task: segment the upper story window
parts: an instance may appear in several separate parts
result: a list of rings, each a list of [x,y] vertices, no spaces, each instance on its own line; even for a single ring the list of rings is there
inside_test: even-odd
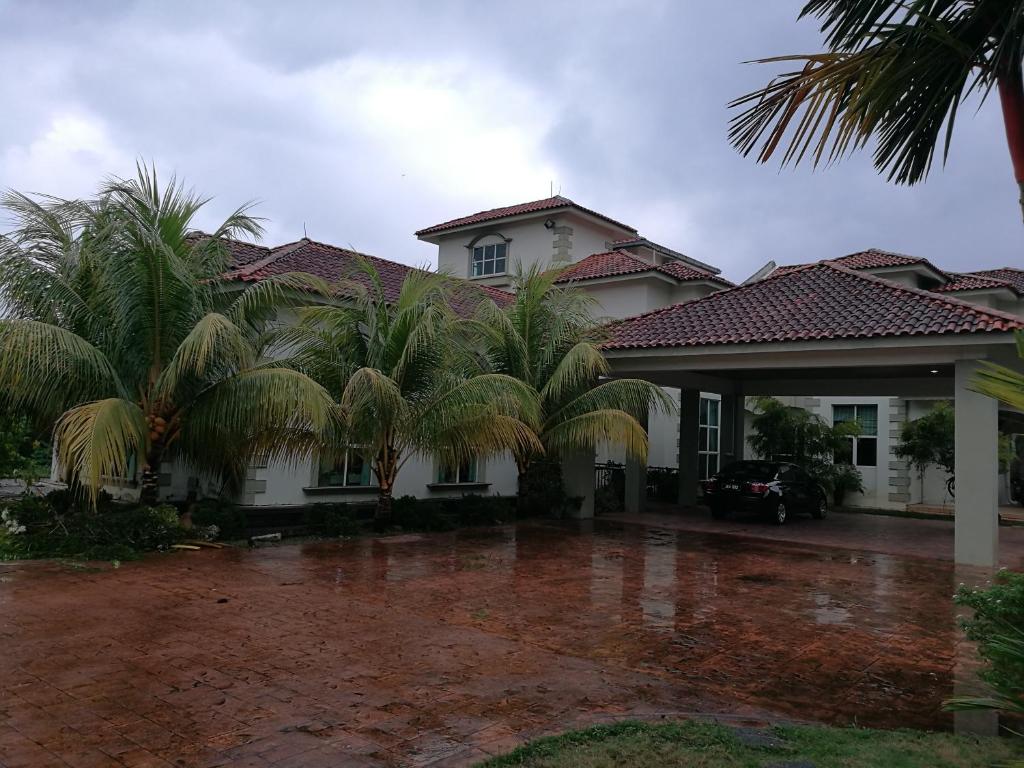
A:
[[[479,277],[493,275],[500,275],[506,273],[507,251],[507,243],[497,243],[476,245],[472,248],[471,269],[471,277]]]

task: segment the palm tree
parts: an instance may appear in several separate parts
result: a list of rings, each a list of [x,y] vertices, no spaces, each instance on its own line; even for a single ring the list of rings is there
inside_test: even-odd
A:
[[[515,301],[502,310],[491,304],[483,305],[474,326],[484,344],[482,364],[491,370],[514,377],[535,391],[541,405],[538,414],[528,421],[547,457],[557,459],[607,443],[623,445],[628,455],[646,461],[648,443],[646,430],[640,422],[651,410],[675,411],[674,404],[661,388],[640,379],[601,379],[609,374],[609,365],[600,350],[601,330],[592,315],[596,301],[577,288],[556,286],[559,270],[542,271],[536,264],[514,278]],[[522,492],[524,479],[533,461],[542,454],[526,443],[514,453]]]
[[[766,162],[784,142],[783,165],[812,157],[814,163],[833,161],[875,137],[874,165],[896,183],[913,184],[926,178],[936,150],[942,144],[944,160],[948,154],[955,118],[964,99],[975,92],[985,97],[994,86],[998,90],[1014,175],[1021,192],[1021,204],[1024,209],[1024,88],[1021,69],[1024,56],[1024,3],[1019,0],[809,0],[800,15],[821,18],[827,47],[825,52],[760,59],[759,63],[802,63],[799,70],[780,75],[763,88],[734,100],[730,106],[744,108],[731,122],[729,139],[745,156],[759,146],[758,161]]]
[[[279,456],[309,449],[309,430],[326,430],[336,413],[329,394],[311,379],[264,357],[263,325],[288,296],[324,289],[310,276],[288,274],[239,291],[220,281],[230,261],[223,239],[260,235],[260,225],[242,206],[206,238],[190,232],[194,218],[206,202],[173,179],[161,190],[155,170],[139,166],[137,179],[108,181],[95,201],[71,201],[7,192],[1,203],[17,226],[0,244],[0,405],[53,425],[57,460],[94,498],[108,476],[129,476],[136,461],[142,466],[141,502],[155,503],[161,462],[172,459],[227,477],[236,476],[254,453]]]
[[[378,485],[376,516],[380,522],[390,519],[395,482],[403,465],[414,455],[435,455],[445,466],[454,466],[479,456],[508,451],[541,451],[532,432],[518,417],[536,415],[533,391],[508,375],[475,371],[461,352],[461,323],[450,308],[451,279],[436,273],[411,270],[403,281],[398,296],[390,300],[374,264],[365,258],[358,261],[353,275],[336,287],[340,302],[301,309],[297,326],[281,331],[277,344],[290,355],[289,363],[323,384],[339,404],[343,422],[333,441],[323,447],[326,457],[339,458],[344,451],[356,451],[370,466]]]

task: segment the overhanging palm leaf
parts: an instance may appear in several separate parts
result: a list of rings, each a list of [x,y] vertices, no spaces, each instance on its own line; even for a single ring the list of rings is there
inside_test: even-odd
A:
[[[878,141],[874,154],[875,167],[897,183],[913,184],[926,178],[939,145],[944,157],[948,156],[955,120],[962,101],[973,92],[984,98],[993,86],[998,86],[1017,183],[1024,184],[1024,88],[1020,69],[1024,50],[1024,3],[1008,0],[936,3],[932,0],[810,0],[800,15],[820,17],[828,50],[822,53],[764,58],[759,63],[802,63],[799,68],[774,79],[765,87],[734,100],[729,106],[742,109],[731,121],[729,139],[745,155],[757,150],[757,160],[764,163],[783,146],[782,165],[811,158],[814,164],[836,160],[874,138]]]

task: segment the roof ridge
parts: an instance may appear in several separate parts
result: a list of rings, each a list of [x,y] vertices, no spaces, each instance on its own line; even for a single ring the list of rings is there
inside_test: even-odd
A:
[[[269,248],[269,252],[267,256],[261,259],[256,260],[248,265],[229,274],[241,276],[248,276],[274,262],[297,249],[303,242],[305,238],[280,246]]]
[[[865,272],[850,269],[827,259],[814,266],[822,266],[843,273],[851,275],[863,280],[883,285],[901,292],[918,296],[955,307],[968,309],[976,313],[1004,320],[1011,320],[1018,323],[1022,321],[1020,317],[1004,311],[993,309],[935,292],[905,285]]]

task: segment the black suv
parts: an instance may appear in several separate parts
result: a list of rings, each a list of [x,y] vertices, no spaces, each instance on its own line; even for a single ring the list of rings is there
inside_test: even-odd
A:
[[[809,513],[816,519],[824,518],[828,510],[826,490],[802,468],[791,463],[751,460],[731,463],[703,483],[704,501],[711,509],[713,517],[721,517],[732,511],[753,511],[768,517],[780,525],[784,524],[790,514],[800,511]]]

